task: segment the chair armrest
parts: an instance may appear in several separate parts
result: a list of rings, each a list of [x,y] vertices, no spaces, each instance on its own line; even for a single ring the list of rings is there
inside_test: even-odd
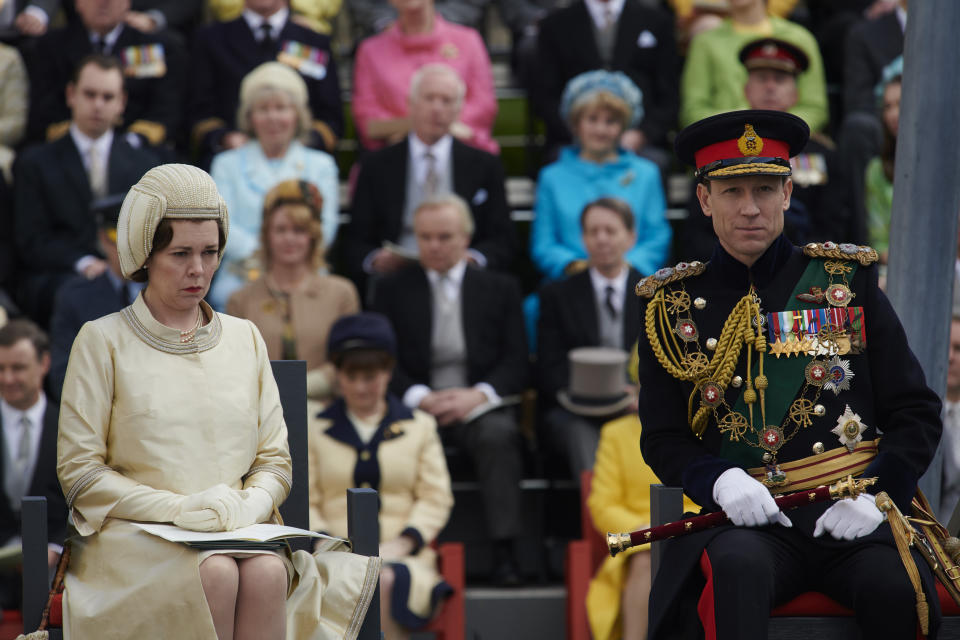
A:
[[[354,553],[369,556],[377,556],[379,552],[379,509],[377,492],[372,489],[349,488],[347,492],[348,524],[348,534]],[[378,583],[367,613],[356,640],[381,640],[380,621],[380,596]]]
[[[651,526],[658,526],[681,519],[683,511],[683,492],[681,487],[670,487],[660,484],[650,484],[650,492]],[[662,542],[653,542],[651,546],[651,576],[655,577],[658,570],[662,553]]]
[[[40,622],[49,592],[49,571],[47,563],[47,544],[48,538],[47,515],[47,502],[45,497],[26,496],[23,500],[21,510],[21,537],[23,549],[23,611],[24,633],[36,630]]]

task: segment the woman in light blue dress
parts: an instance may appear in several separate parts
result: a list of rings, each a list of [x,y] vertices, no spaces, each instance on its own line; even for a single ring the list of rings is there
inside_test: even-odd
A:
[[[309,133],[311,119],[306,85],[297,72],[282,63],[268,62],[257,67],[246,76],[241,84],[239,111],[237,121],[250,138],[239,147],[218,154],[213,161],[210,171],[228,208],[231,218],[230,237],[219,273],[210,291],[209,301],[216,308],[222,311],[231,293],[245,284],[253,255],[258,248],[264,196],[277,183],[290,179],[306,180],[317,186],[323,197],[322,223],[324,244],[328,247],[334,240],[338,224],[338,169],[333,157],[324,152],[308,148],[300,140]]]

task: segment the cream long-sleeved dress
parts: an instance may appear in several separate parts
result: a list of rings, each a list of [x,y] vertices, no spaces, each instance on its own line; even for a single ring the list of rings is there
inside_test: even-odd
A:
[[[180,344],[179,332],[154,320],[141,296],[128,308],[84,325],[73,345],[63,390],[58,439],[58,473],[76,529],[64,597],[64,630],[67,638],[217,638],[199,577],[200,554],[191,548],[153,537],[112,514],[121,513],[134,520],[169,522],[176,515],[178,496],[194,494],[221,482],[236,489],[258,486],[268,491],[278,506],[290,492],[291,462],[279,396],[262,338],[251,322],[215,313],[204,304],[207,321],[190,344]],[[378,563],[347,553],[309,555],[299,551],[286,563],[292,579],[288,602],[288,638],[354,638],[375,583]],[[344,564],[342,585],[325,584],[321,564],[328,555],[333,563]],[[321,596],[324,588],[339,590],[321,612]],[[306,618],[326,628],[318,633],[304,628]]]

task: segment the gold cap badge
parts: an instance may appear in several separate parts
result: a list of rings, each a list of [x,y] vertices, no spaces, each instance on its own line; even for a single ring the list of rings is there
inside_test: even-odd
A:
[[[752,124],[746,124],[744,132],[742,136],[737,141],[738,148],[742,155],[747,156],[758,156],[762,151],[764,144],[763,138],[756,134]]]

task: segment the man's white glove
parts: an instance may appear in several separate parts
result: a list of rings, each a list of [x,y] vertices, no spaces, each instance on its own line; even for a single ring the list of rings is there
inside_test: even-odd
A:
[[[174,520],[174,524],[181,527],[197,531],[221,531],[228,530],[228,520],[239,507],[241,501],[240,492],[232,489],[224,484],[218,484],[201,492],[188,496],[181,505],[179,514]]]
[[[272,513],[274,505],[273,498],[267,490],[259,487],[252,487],[235,493],[241,499],[233,505],[224,523],[226,531],[230,531],[266,521]]]
[[[734,525],[751,527],[778,523],[786,527],[792,527],[792,522],[783,514],[765,486],[750,476],[742,468],[731,468],[721,474],[717,479],[713,488],[713,500],[721,507]]]
[[[883,521],[886,515],[877,508],[874,496],[862,494],[853,499],[848,498],[838,501],[830,507],[818,518],[813,535],[818,538],[825,532],[830,534],[836,540],[852,540],[871,534]]]

